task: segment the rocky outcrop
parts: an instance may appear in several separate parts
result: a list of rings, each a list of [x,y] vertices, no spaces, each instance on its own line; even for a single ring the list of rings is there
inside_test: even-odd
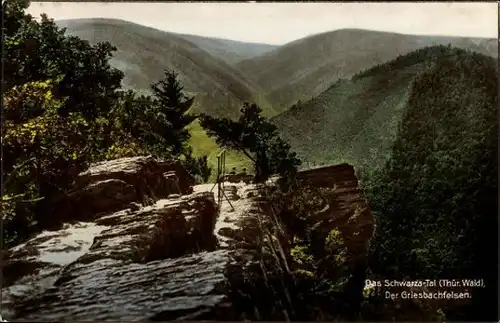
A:
[[[82,224],[83,229],[94,225],[94,236],[87,232],[93,243],[86,248],[75,246],[77,255],[70,257],[61,250],[65,245],[60,240],[62,232],[42,235],[14,249],[8,259],[4,272],[14,271],[21,266],[32,273],[25,281],[45,281],[44,286],[25,286],[24,296],[19,294],[19,277],[11,277],[10,281],[18,281],[4,291],[3,295],[12,300],[8,305],[13,306],[14,318],[32,320],[44,319],[107,320],[144,319],[156,315],[165,315],[169,308],[174,313],[182,309],[187,316],[190,309],[198,311],[200,306],[209,307],[224,295],[211,294],[210,286],[217,292],[219,282],[223,284],[225,258],[227,254],[223,252],[204,253],[195,257],[191,254],[215,250],[216,242],[213,232],[216,216],[216,209],[213,195],[205,192],[188,195],[172,200],[161,200],[136,212],[127,209],[97,218],[94,224]],[[193,284],[192,291],[182,291],[188,284]],[[161,302],[168,295],[172,296],[171,302]],[[160,290],[158,296],[150,290]],[[127,303],[135,306],[123,308]]]
[[[224,250],[212,252],[205,252],[169,260],[158,260],[143,264],[122,262],[115,259],[105,258],[90,263],[76,264],[66,271],[54,286],[43,294],[22,303],[16,308],[23,320],[105,320],[127,321],[189,319],[202,319],[204,315],[214,315],[218,311],[223,311],[227,308],[224,271],[228,260],[228,252]]]
[[[222,199],[219,218],[215,225],[215,233],[221,247],[232,249],[234,250],[242,248],[247,249],[255,249],[255,244],[261,231],[259,226],[259,222],[266,218],[260,205],[260,194],[258,186],[254,184],[247,185],[241,181],[239,184],[226,183],[223,188],[225,195]],[[195,187],[195,191],[202,191],[208,189],[212,184],[206,185],[199,185]]]
[[[94,243],[86,254],[79,258],[78,262],[90,262],[94,260],[107,258],[142,263],[160,259],[173,258],[206,250],[214,250],[216,246],[216,240],[212,232],[214,227],[217,213],[213,194],[205,193],[198,193],[171,200],[160,200],[155,204],[136,211],[124,210],[94,220],[99,225],[105,225],[110,227],[94,239]]]
[[[96,183],[107,180],[120,180],[132,186],[139,196],[164,197],[173,192],[169,192],[168,188],[165,184],[165,174],[175,174],[179,187],[175,189],[180,189],[180,194],[188,194],[192,192],[192,186],[194,183],[194,179],[178,161],[159,161],[151,156],[139,156],[137,157],[127,157],[95,164],[86,171],[80,174],[78,180],[78,186],[81,188],[92,183]]]
[[[99,214],[112,212],[125,208],[129,203],[136,202],[146,205],[170,194],[191,194],[194,178],[176,161],[159,161],[150,156],[137,156],[118,159],[95,164],[78,176],[76,187],[72,192],[60,196],[52,202],[53,208],[47,211],[55,219],[66,221],[75,219],[86,220],[91,219]]]
[[[189,194],[193,192],[193,185],[195,185],[195,180],[194,178],[179,161],[174,161],[165,160],[161,161],[158,161],[158,171],[164,174],[165,177],[168,177],[169,174],[175,174],[176,185],[176,189],[180,190],[180,194]],[[164,195],[166,193],[163,191]]]
[[[309,185],[318,188],[322,187],[329,188],[328,205],[315,216],[318,221],[317,226],[327,231],[337,228],[342,232],[347,249],[350,256],[349,262],[356,262],[366,260],[370,241],[374,233],[375,227],[375,220],[369,209],[368,205],[360,190],[358,181],[353,166],[346,164],[318,168],[299,172],[298,176],[304,185]]]
[[[65,225],[63,229],[56,231],[45,231],[32,239],[7,251],[3,257],[2,276],[2,317],[12,319],[19,315],[14,308],[16,304],[21,304],[34,295],[42,294],[52,286],[59,277],[63,267],[75,261],[86,253],[92,244],[95,237],[108,227],[91,223],[84,223],[80,222],[69,225]]]
[[[326,197],[326,202],[324,208],[317,212],[313,216],[316,223],[314,231],[317,236],[326,236],[334,229],[340,232],[346,251],[345,265],[348,267],[349,277],[343,288],[342,298],[345,305],[343,313],[344,317],[354,320],[362,305],[365,282],[367,275],[369,245],[375,231],[375,220],[369,209],[368,205],[361,192],[353,166],[346,164],[325,167],[299,172],[298,176],[302,184],[318,188],[324,188],[322,195]]]
[[[113,196],[119,201],[108,209],[122,208],[121,210],[94,214],[91,218],[92,222],[82,222],[67,225],[61,230],[44,232],[31,240],[8,251],[2,268],[4,279],[2,294],[3,316],[9,319],[36,320],[120,320],[165,319],[198,317],[219,311],[225,311],[224,271],[229,259],[228,251],[216,251],[217,240],[214,234],[217,211],[213,193],[203,191],[181,196],[165,189],[163,171],[169,169],[145,156],[112,161],[107,164],[99,164],[82,174],[79,183],[81,189],[74,192],[80,196],[90,196],[89,188],[106,187],[93,197],[98,201],[87,200],[87,210],[94,210],[99,205],[109,205],[106,201]],[[150,205],[145,206],[134,202],[139,200],[139,192],[152,197],[169,196],[174,198],[161,199]],[[181,193],[193,191],[179,186]],[[190,183],[190,178],[178,182]],[[177,170],[176,176],[186,174]]]
[[[175,171],[168,171],[163,174],[164,177],[166,181],[166,185],[167,191],[171,194],[182,194],[182,191],[179,184],[179,178],[176,173]]]
[[[193,185],[193,178],[177,163],[160,162],[148,157],[124,158],[95,165],[80,175],[77,189],[70,194],[70,205],[60,204],[58,210],[77,222],[71,221],[61,230],[44,232],[31,240],[8,251],[3,266],[4,281],[2,292],[3,317],[12,320],[157,320],[192,319],[241,320],[243,311],[249,310],[244,300],[233,287],[235,283],[247,281],[255,269],[262,272],[262,259],[258,257],[261,240],[274,238],[263,232],[262,225],[271,219],[266,212],[268,207],[257,184],[226,183],[221,205],[216,206],[217,190],[211,191],[213,184]],[[351,249],[365,252],[373,224],[359,191],[352,167],[317,170],[299,173],[302,179],[310,185],[338,185],[330,200],[330,207],[321,214],[322,224],[329,227],[338,226],[347,234],[360,235],[351,240]],[[262,297],[257,316],[272,318],[274,293]],[[250,292],[266,290],[266,281],[258,280]]]

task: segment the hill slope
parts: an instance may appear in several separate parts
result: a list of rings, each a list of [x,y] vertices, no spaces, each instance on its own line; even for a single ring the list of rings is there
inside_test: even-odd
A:
[[[385,160],[396,135],[399,123],[407,106],[409,86],[415,77],[431,66],[436,59],[462,52],[462,50],[443,46],[433,46],[410,53],[388,63],[378,66],[359,74],[350,80],[341,80],[317,97],[309,101],[293,107],[284,113],[273,118],[283,136],[304,161],[314,164],[348,162],[357,165],[377,164]]]
[[[162,78],[164,68],[176,71],[187,92],[196,97],[191,112],[202,112],[218,116],[233,117],[238,115],[242,101],[260,102],[266,108],[266,103],[256,98],[260,90],[226,62],[228,55],[232,55],[229,48],[239,55],[250,55],[249,53],[265,49],[265,45],[255,48],[250,45],[245,49],[246,44],[194,36],[168,33],[121,20],[109,19],[78,19],[57,21],[58,25],[66,28],[67,33],[93,42],[108,41],[119,49],[111,60],[111,65],[123,71],[125,75],[123,82],[123,87],[145,92],[149,91],[150,84]],[[190,141],[195,156],[208,155],[208,163],[214,170],[217,165],[216,156],[219,149],[213,140],[206,135],[197,122],[193,122],[189,127],[192,137]],[[234,152],[228,152],[226,163],[232,167],[251,168],[247,159]],[[210,51],[219,51],[226,54],[223,60],[214,57],[194,43],[199,44]],[[273,110],[265,112],[271,115],[275,114]],[[222,48],[216,45],[223,44]]]
[[[391,161],[378,172],[371,173],[363,188],[370,203],[370,208],[377,219],[377,233],[371,243],[372,256],[370,262],[371,272],[374,276],[413,279],[419,277],[465,277],[473,275],[484,280],[484,288],[470,290],[471,301],[442,307],[447,321],[492,321],[498,319],[498,248],[494,240],[498,235],[498,66],[496,59],[475,53],[464,53],[441,59],[437,64],[419,75],[412,83],[408,104],[393,148]]]
[[[249,43],[231,40],[215,38],[203,37],[195,35],[181,34],[173,34],[179,37],[183,38],[195,44],[212,55],[214,57],[222,60],[229,64],[233,65],[245,59],[249,59],[258,56],[262,55],[275,49],[279,46],[275,45],[256,43]]]
[[[217,43],[221,41],[200,37],[192,37],[173,34],[121,20],[94,18],[57,21],[59,26],[67,28],[67,33],[88,40],[93,43],[107,40],[119,49],[111,60],[111,64],[126,73],[122,85],[126,88],[148,91],[150,84],[156,81],[162,77],[164,69],[174,70],[179,73],[179,77],[188,92],[197,96],[197,109],[208,113],[230,117],[235,115],[239,110],[240,103],[244,101],[259,101],[254,96],[260,92],[257,86],[235,69],[225,62],[224,58],[220,59],[213,56],[192,42],[185,39],[195,39],[198,44],[204,43],[206,49],[210,43],[214,52]],[[227,40],[225,47],[220,47],[221,52],[225,48],[242,48],[241,44],[233,46]]]
[[[315,35],[289,43],[263,55],[239,62],[236,66],[244,75],[251,78],[264,89],[268,101],[276,106],[275,109],[282,111],[286,109],[298,100],[306,100],[318,95],[339,79],[348,78],[359,72],[375,65],[387,62],[401,55],[427,46],[451,44],[456,47],[465,48],[496,57],[498,44],[496,39],[467,38],[457,37],[416,36],[356,29],[344,29]]]

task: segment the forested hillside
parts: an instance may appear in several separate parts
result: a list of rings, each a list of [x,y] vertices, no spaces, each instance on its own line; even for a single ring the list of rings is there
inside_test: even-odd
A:
[[[76,19],[57,22],[59,26],[67,27],[67,33],[92,41],[109,41],[118,48],[109,62],[112,66],[124,72],[122,84],[125,88],[137,90],[141,93],[149,93],[149,85],[159,80],[164,69],[177,72],[187,94],[195,97],[190,113],[207,113],[213,116],[237,118],[242,102],[255,102],[262,107],[264,115],[272,117],[287,109],[298,100],[306,109],[295,109],[274,119],[280,127],[283,134],[305,160],[314,164],[339,161],[369,162],[373,159],[383,160],[388,146],[392,142],[395,129],[405,102],[407,84],[424,66],[413,66],[404,55],[428,44],[451,44],[489,54],[496,53],[496,41],[487,39],[416,36],[351,29],[340,30],[312,36],[277,47],[170,33],[115,19]],[[190,142],[195,156],[207,155],[209,163],[214,168],[219,148],[195,122],[188,127],[193,135]],[[249,159],[232,151],[228,157],[229,167],[249,168]],[[367,77],[348,81],[352,76],[377,64],[383,70],[373,69]],[[395,66],[385,67],[385,62],[395,59],[399,53],[401,58]],[[336,147],[330,150],[322,147]]]
[[[233,65],[245,59],[249,59],[266,53],[276,49],[280,45],[275,45],[256,43],[250,43],[224,39],[204,37],[194,35],[180,34],[175,34],[195,44],[207,52],[214,57],[222,60],[232,65]]]
[[[306,101],[320,94],[339,79],[348,79],[358,72],[368,69],[377,64],[382,64],[394,59],[399,55],[403,55],[424,47],[436,45],[446,45],[450,44],[456,47],[473,50],[478,52],[496,57],[497,53],[498,43],[496,39],[456,37],[418,36],[358,29],[343,29],[314,35],[294,41],[262,55],[239,62],[236,66],[243,74],[252,79],[264,89],[267,100],[274,105],[277,111],[283,111],[299,100]]]
[[[360,166],[368,165],[373,166],[384,162],[390,154],[390,149],[395,139],[397,130],[403,114],[408,106],[409,87],[415,77],[435,65],[437,60],[450,56],[466,53],[466,51],[448,46],[434,46],[424,48],[399,57],[388,63],[375,66],[354,76],[351,80],[341,80],[317,97],[309,101],[294,106],[287,111],[273,118],[281,133],[289,142],[303,160],[314,165],[347,162]]]
[[[225,55],[214,55],[214,48],[224,51],[227,47],[226,43],[211,39],[205,39],[169,33],[129,22],[115,19],[97,19],[58,20],[57,25],[66,28],[67,33],[89,41],[93,44],[100,42],[110,42],[118,49],[114,54],[110,62],[112,66],[124,72],[123,86],[128,89],[139,90],[143,93],[149,91],[150,84],[159,80],[162,76],[163,70],[167,69],[176,71],[187,92],[197,97],[196,105],[192,108],[198,112],[209,113],[225,117],[234,117],[238,114],[240,105],[246,101],[257,101],[260,90],[252,81],[228,64]],[[196,45],[201,43],[202,47]]]
[[[461,321],[470,320],[493,321],[498,319],[498,246],[496,242],[498,238],[498,73],[497,63],[493,58],[472,52],[454,51],[452,56],[438,58],[432,67],[422,73],[412,81],[409,91],[408,102],[391,152],[392,156],[384,166],[364,174],[365,186],[371,206],[377,217],[377,231],[372,245],[371,270],[374,276],[383,277],[417,279],[463,279],[469,277],[484,280],[485,287],[468,289],[472,292],[471,304],[451,309],[443,308],[447,319]]]

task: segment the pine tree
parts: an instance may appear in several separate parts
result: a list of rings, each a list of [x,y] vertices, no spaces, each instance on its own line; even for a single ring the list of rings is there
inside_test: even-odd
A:
[[[196,117],[185,113],[191,108],[194,101],[194,97],[189,97],[184,94],[183,87],[179,81],[177,73],[165,70],[163,79],[151,86],[157,109],[156,113],[157,119],[156,133],[164,140],[166,144],[172,147],[172,154],[176,156],[185,152],[185,143],[190,139],[190,134],[186,128]]]

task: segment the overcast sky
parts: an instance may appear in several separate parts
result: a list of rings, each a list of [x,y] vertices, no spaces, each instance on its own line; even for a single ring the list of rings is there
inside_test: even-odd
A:
[[[496,3],[312,3],[146,3],[89,3],[33,2],[27,12],[35,16],[45,13],[56,20],[67,19],[100,17],[121,19],[167,31],[253,42],[281,44],[313,34],[344,28],[357,28],[413,34],[470,36],[479,37],[497,37],[498,27],[498,7]]]

